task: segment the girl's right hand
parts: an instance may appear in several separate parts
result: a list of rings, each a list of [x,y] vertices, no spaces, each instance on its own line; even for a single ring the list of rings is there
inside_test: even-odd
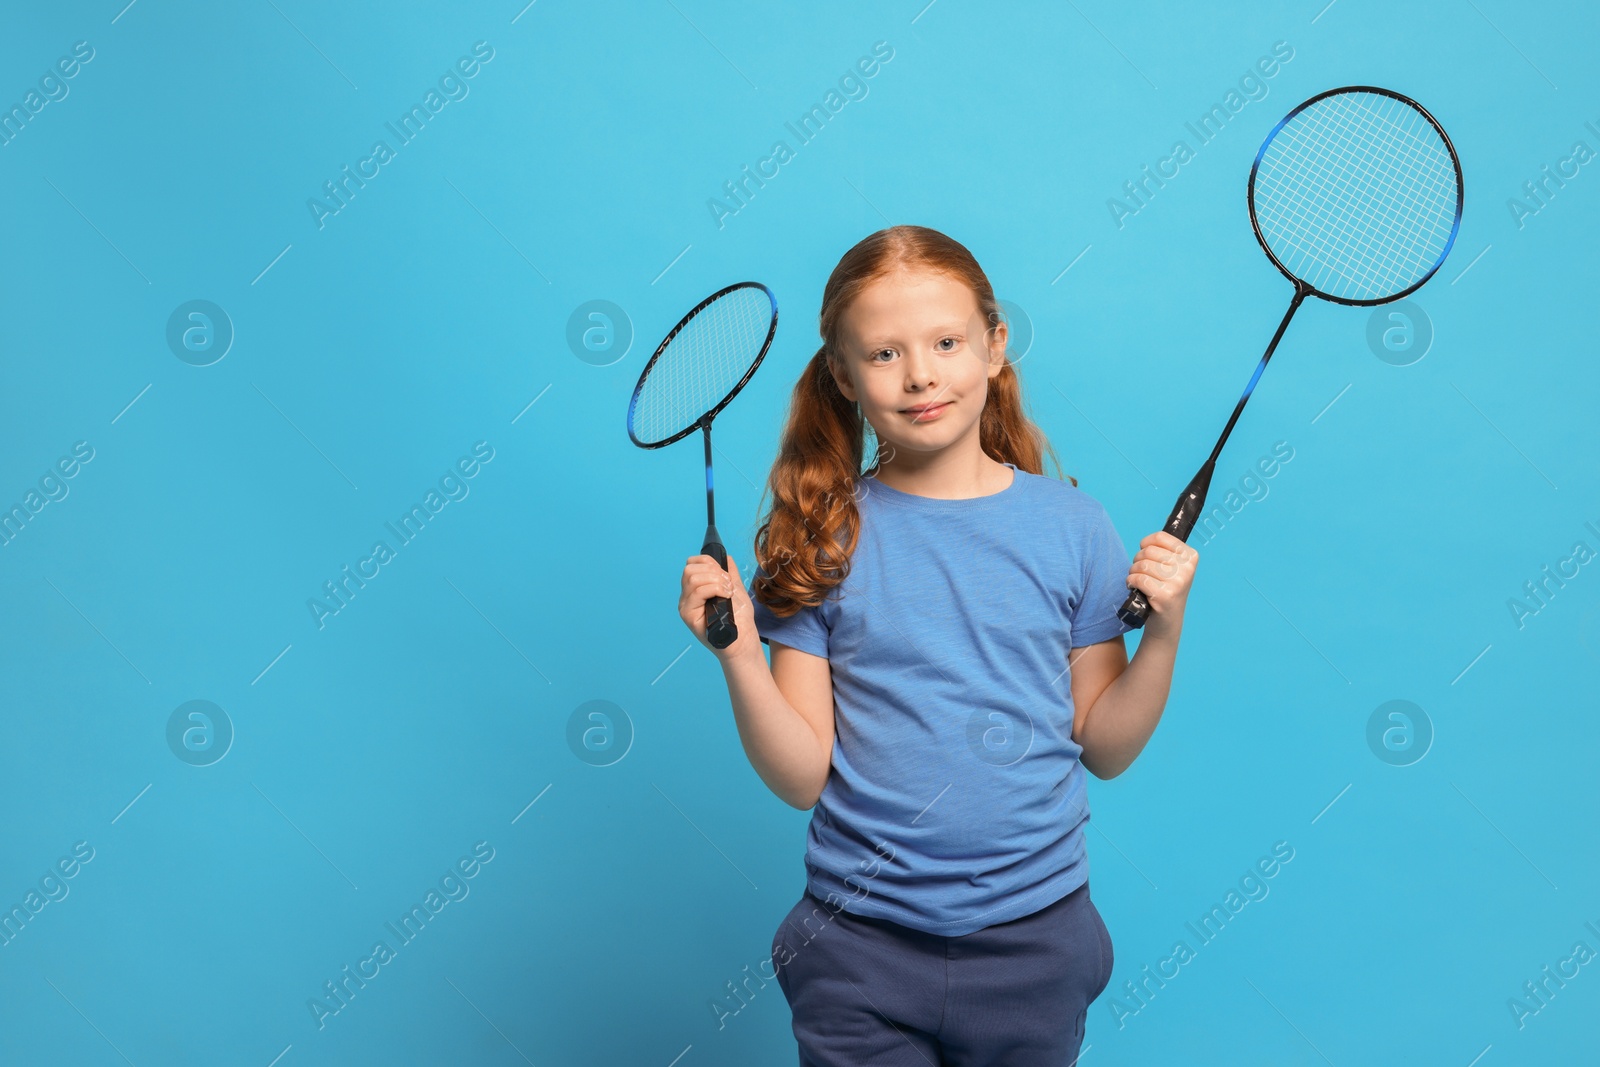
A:
[[[682,589],[678,607],[680,616],[699,642],[726,664],[751,655],[761,656],[759,635],[756,627],[753,604],[740,578],[736,561],[730,556],[728,561],[730,570],[726,572],[711,556],[702,554],[688,558],[682,577]],[[706,600],[718,596],[731,599],[737,638],[727,648],[717,649],[711,646],[706,637]]]

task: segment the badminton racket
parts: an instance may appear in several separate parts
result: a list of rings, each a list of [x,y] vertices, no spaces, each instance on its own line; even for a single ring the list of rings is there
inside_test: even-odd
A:
[[[1202,511],[1217,458],[1296,311],[1308,295],[1350,306],[1375,306],[1408,296],[1433,276],[1449,253],[1459,228],[1463,202],[1462,171],[1454,147],[1438,122],[1418,103],[1389,89],[1350,85],[1320,93],[1291,110],[1265,138],[1251,168],[1246,196],[1253,230],[1268,258],[1295,286],[1294,296],[1208,459],[1182,493],[1163,528],[1185,542]],[[1143,591],[1134,588],[1117,614],[1132,629],[1143,626],[1150,608]]]
[[[707,528],[701,553],[711,556],[727,572],[727,554],[715,525],[711,431],[713,420],[750,379],[771,346],[779,312],[773,292],[758,282],[743,282],[726,287],[703,300],[672,328],[646,364],[630,398],[627,420],[629,438],[641,448],[654,449],[676,442],[698,428],[703,431],[706,481]],[[738,637],[730,599],[714,596],[706,601],[706,639],[715,649],[727,648]]]

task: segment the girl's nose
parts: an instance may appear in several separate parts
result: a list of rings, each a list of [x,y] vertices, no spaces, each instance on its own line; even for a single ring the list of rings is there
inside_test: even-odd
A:
[[[933,388],[937,383],[937,376],[934,368],[935,364],[931,356],[920,352],[914,352],[907,355],[904,362],[908,387]]]

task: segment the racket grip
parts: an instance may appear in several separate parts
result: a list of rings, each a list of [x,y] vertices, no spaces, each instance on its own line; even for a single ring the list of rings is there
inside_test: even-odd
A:
[[[1185,543],[1202,511],[1214,469],[1214,460],[1208,460],[1180,495],[1164,527],[1165,531]],[[1151,608],[1148,600],[1141,589],[1133,588],[1117,613],[1119,620],[1131,628],[1141,628],[1145,623]]]
[[[734,620],[731,599],[723,597],[707,598],[705,606],[706,638],[713,648],[721,649],[726,648],[736,640],[738,633]],[[726,552],[713,527],[708,533],[707,539],[701,553],[712,556],[726,573],[728,569]]]

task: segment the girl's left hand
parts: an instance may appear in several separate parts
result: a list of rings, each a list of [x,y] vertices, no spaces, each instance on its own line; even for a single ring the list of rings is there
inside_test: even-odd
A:
[[[1151,534],[1142,539],[1139,551],[1132,562],[1126,584],[1143,592],[1152,607],[1145,626],[1147,633],[1175,637],[1181,629],[1187,597],[1199,559],[1198,551],[1163,530]]]

